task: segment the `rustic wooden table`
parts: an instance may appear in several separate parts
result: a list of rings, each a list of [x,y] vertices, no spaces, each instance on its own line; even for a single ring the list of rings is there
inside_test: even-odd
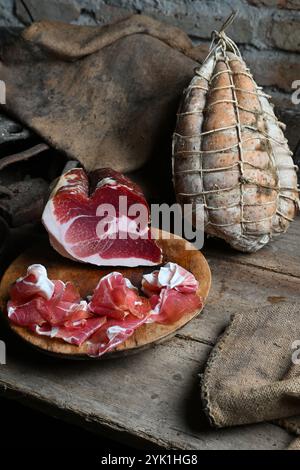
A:
[[[290,300],[299,300],[300,284],[300,217],[292,225],[289,232],[256,254],[246,255],[231,251],[220,241],[210,239],[204,251],[212,270],[212,288],[204,313],[181,330],[173,339],[133,356],[103,361],[87,362],[56,361],[31,350],[2,329],[0,337],[7,339],[7,364],[0,367],[0,392],[6,397],[20,400],[45,412],[75,422],[94,431],[136,446],[181,449],[284,449],[293,437],[275,424],[263,424],[220,430],[211,429],[201,409],[198,374],[202,371],[208,355],[218,336],[226,325],[232,313],[259,305]]]

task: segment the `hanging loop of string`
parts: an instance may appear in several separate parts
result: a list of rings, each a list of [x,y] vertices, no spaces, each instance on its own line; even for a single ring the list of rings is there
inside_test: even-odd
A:
[[[240,51],[234,41],[230,39],[227,35],[225,31],[233,22],[237,15],[237,11],[233,11],[227,19],[219,31],[214,30],[212,33],[212,41],[210,47],[210,52],[214,51],[219,48],[222,48],[223,51],[229,50],[233,52],[237,56],[241,57]]]
[[[223,56],[227,49],[231,51],[236,55],[241,58],[241,54],[237,46],[233,40],[232,40],[226,35],[225,30],[231,25],[235,18],[238,12],[234,11],[227,19],[219,31],[214,30],[212,33],[212,39],[209,50],[208,54],[202,63],[202,65],[207,62],[211,55],[216,54],[218,50],[222,50]],[[197,67],[195,73],[198,69]]]

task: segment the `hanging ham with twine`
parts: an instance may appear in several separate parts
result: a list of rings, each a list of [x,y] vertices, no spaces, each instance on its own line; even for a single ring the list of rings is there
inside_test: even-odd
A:
[[[204,204],[204,225],[205,233],[225,239],[232,247],[245,252],[255,252],[269,242],[273,235],[285,232],[296,214],[299,203],[296,169],[286,140],[282,131],[285,126],[277,120],[268,96],[257,86],[236,45],[223,31],[233,21],[235,14],[231,14],[219,33],[214,31],[212,44],[209,54],[201,66],[195,70],[195,75],[185,92],[178,114],[176,129],[173,138],[173,167],[175,190],[180,204],[193,203],[194,224],[200,218],[200,212],[195,205]]]

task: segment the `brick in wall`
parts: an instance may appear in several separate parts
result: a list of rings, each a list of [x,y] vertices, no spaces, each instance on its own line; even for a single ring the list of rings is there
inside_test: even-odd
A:
[[[295,13],[283,14],[279,13],[273,17],[271,32],[271,37],[275,47],[286,50],[300,52],[300,13],[293,12]]]
[[[15,7],[16,16],[25,24],[31,24],[32,20],[37,21],[45,19],[56,21],[60,21],[71,22],[77,19],[80,15],[80,9],[75,2],[67,0],[60,1],[58,0],[38,0],[40,1],[32,0],[26,0],[22,2],[21,0],[16,0]],[[26,5],[26,9],[24,5]]]
[[[271,7],[283,9],[291,9],[300,10],[300,0],[247,0],[250,5]]]

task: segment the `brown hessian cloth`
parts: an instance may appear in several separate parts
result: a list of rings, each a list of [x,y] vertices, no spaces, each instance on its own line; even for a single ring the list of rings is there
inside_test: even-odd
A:
[[[6,83],[6,104],[3,108],[28,127],[32,129],[54,148],[63,152],[71,159],[78,159],[88,171],[106,165],[123,172],[129,172],[141,167],[152,155],[162,149],[161,140],[171,146],[171,135],[175,125],[177,107],[184,87],[188,84],[203,52],[195,47],[185,33],[179,29],[141,15],[136,15],[116,23],[100,27],[71,25],[60,22],[49,22],[45,21],[34,23],[19,34],[11,34],[1,39],[0,60],[0,79]]]
[[[262,307],[246,312],[235,314],[232,318],[231,322],[212,351],[201,379],[201,394],[205,411],[212,425],[216,427],[224,427],[269,421],[275,421],[297,437],[290,445],[289,449],[300,449],[300,304],[283,303],[275,305]]]

